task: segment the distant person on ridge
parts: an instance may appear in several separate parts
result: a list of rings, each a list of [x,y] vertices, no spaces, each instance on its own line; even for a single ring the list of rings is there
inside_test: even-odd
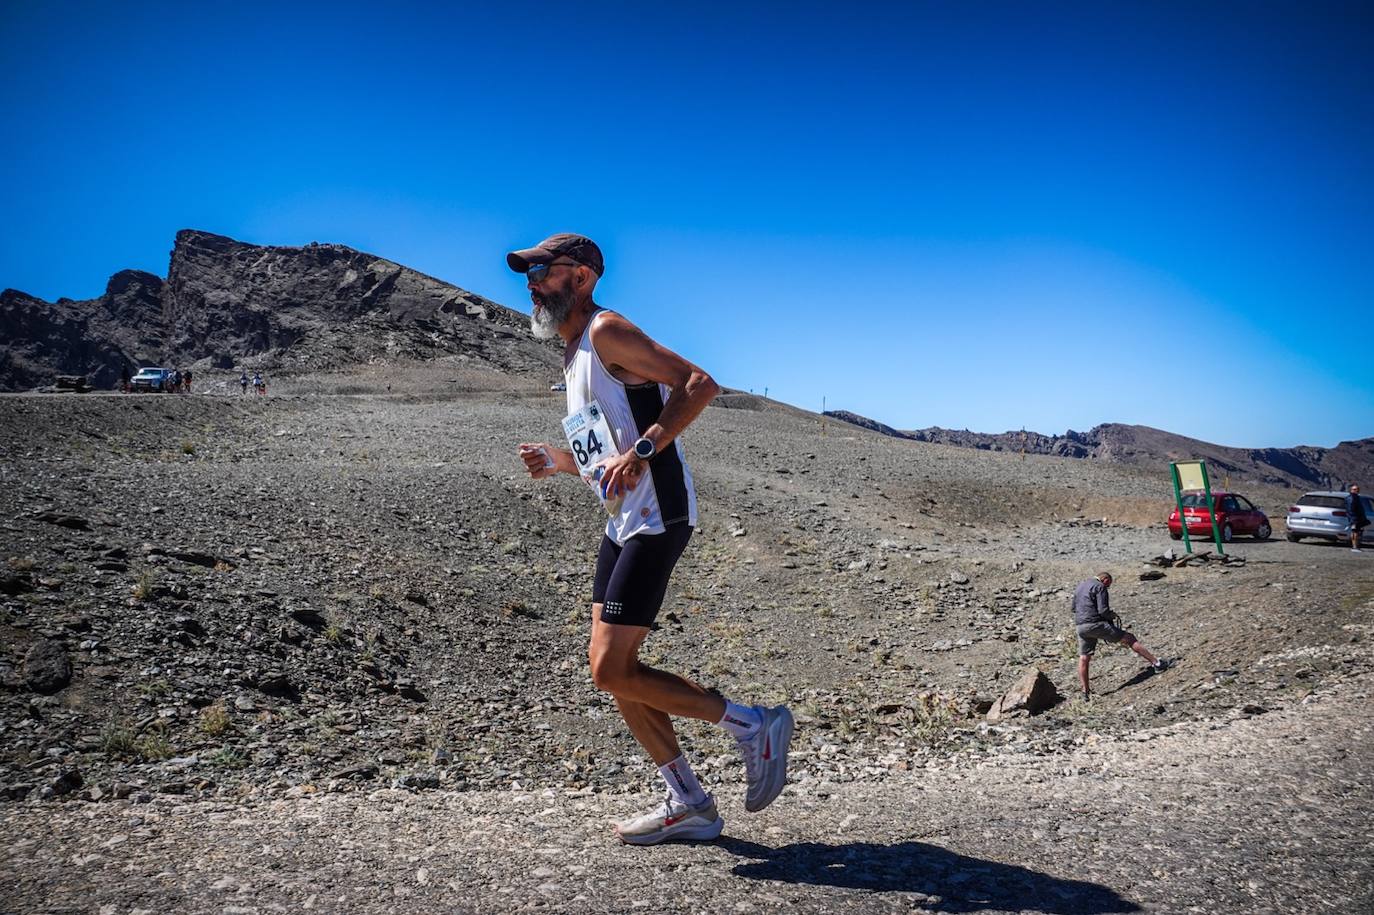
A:
[[[244,369],[240,375],[241,394],[246,395],[250,381],[248,374]]]
[[[1117,615],[1109,609],[1108,591],[1113,581],[1111,573],[1101,572],[1095,578],[1080,582],[1073,593],[1072,606],[1079,650],[1078,670],[1084,701],[1091,700],[1089,670],[1091,659],[1099,639],[1123,644],[1147,661],[1155,672],[1161,672],[1172,666],[1172,662],[1155,656],[1139,642],[1133,634],[1119,627]]]
[[[192,371],[188,370],[183,373],[183,391],[188,394],[192,393]]]
[[[784,788],[793,717],[786,707],[740,706],[679,675],[651,668],[640,661],[638,653],[662,604],[670,575],[698,521],[693,481],[678,437],[721,390],[707,373],[654,341],[626,319],[593,303],[593,291],[605,267],[597,244],[580,235],[561,234],[507,256],[510,268],[525,275],[533,304],[532,330],[539,338],[563,338],[568,417],[562,420],[569,450],[542,443],[521,443],[518,452],[532,478],[543,479],[562,473],[579,476],[593,488],[610,517],[600,542],[593,588],[589,658],[594,685],[612,695],[628,727],[653,760],[669,790],[664,804],[618,825],[617,836],[628,844],[651,845],[671,839],[715,839],[724,827],[713,797],[704,791],[680,748],[670,716],[690,717],[718,724],[736,739],[747,773],[746,810],[761,811]]]
[[[1359,484],[1351,484],[1347,498],[1350,527],[1351,548],[1353,552],[1362,552],[1360,546],[1363,529],[1368,526],[1370,522],[1365,510],[1364,504],[1360,494]]]
[[[127,364],[124,364],[121,369],[121,392],[126,394],[129,392],[130,380],[130,372]]]

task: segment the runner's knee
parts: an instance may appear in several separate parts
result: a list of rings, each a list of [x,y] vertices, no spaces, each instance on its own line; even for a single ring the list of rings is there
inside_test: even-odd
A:
[[[636,658],[623,656],[618,653],[609,651],[593,646],[589,653],[590,669],[594,686],[598,689],[609,693],[616,694],[624,690],[633,678],[635,672],[639,665]]]

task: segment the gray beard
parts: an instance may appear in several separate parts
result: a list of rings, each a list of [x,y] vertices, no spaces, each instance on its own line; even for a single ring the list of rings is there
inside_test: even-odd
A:
[[[558,328],[569,316],[574,306],[574,300],[570,294],[558,292],[551,292],[543,295],[540,305],[533,313],[531,319],[532,334],[539,339],[551,339],[558,336]]]

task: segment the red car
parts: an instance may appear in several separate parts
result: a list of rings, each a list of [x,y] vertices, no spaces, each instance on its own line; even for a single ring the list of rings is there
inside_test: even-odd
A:
[[[1234,535],[1249,535],[1258,540],[1267,540],[1273,531],[1266,515],[1240,494],[1224,492],[1212,492],[1213,505],[1216,509],[1216,524],[1223,542],[1230,542]],[[1181,499],[1190,537],[1212,538],[1212,523],[1207,507],[1206,494],[1201,491],[1184,491]],[[1168,521],[1170,536],[1176,540],[1182,539],[1182,531],[1177,508],[1170,513]]]

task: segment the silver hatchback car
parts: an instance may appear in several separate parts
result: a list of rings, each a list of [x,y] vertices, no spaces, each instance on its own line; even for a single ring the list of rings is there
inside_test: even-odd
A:
[[[1347,508],[1349,493],[1337,491],[1317,491],[1307,493],[1288,509],[1286,517],[1287,539],[1295,543],[1305,537],[1319,537],[1336,541],[1349,540],[1351,521]],[[1366,516],[1374,519],[1374,499],[1361,495]]]

